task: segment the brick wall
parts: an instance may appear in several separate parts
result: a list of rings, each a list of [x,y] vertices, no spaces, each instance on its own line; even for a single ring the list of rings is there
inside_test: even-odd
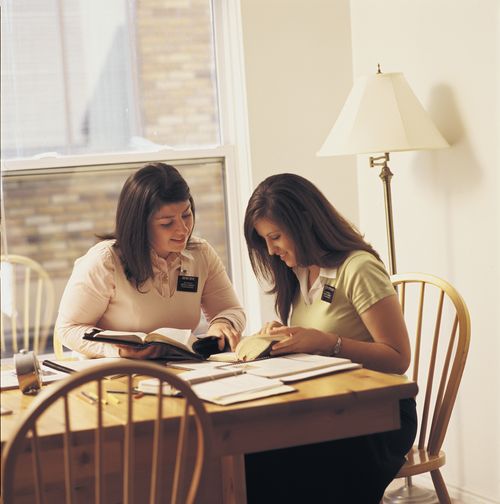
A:
[[[207,145],[219,143],[218,118],[210,0],[149,0],[136,2],[136,38],[138,57],[139,96],[144,131],[142,135],[152,142],[170,145]]]
[[[138,166],[120,169],[66,173],[55,173],[35,175],[10,175],[3,178],[5,205],[6,236],[9,253],[27,256],[39,262],[48,271],[56,286],[56,297],[57,303],[72,269],[74,260],[84,254],[97,240],[95,235],[113,231],[117,200],[124,181]],[[228,268],[228,254],[226,238],[223,174],[222,162],[213,162],[176,165],[188,182],[195,200],[197,215],[195,234],[207,239],[214,247]]]

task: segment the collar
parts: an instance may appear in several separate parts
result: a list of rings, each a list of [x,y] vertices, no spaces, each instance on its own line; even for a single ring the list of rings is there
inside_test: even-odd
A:
[[[161,271],[167,273],[178,268],[185,269],[186,263],[191,263],[194,259],[192,253],[186,249],[180,252],[175,252],[169,253],[167,257],[163,258],[158,255],[155,250],[151,249],[151,256],[153,268]]]
[[[311,287],[312,288],[308,289],[308,268],[306,267],[297,266],[292,269],[298,279],[302,296],[306,303],[307,304],[312,304],[316,298],[319,292],[323,290],[325,284],[330,280],[336,279],[337,273],[337,268],[321,268],[318,277]]]

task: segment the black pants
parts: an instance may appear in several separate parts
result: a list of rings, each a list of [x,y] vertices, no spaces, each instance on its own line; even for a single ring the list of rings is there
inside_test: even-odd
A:
[[[400,400],[401,428],[398,430],[315,444],[245,455],[247,495],[248,504],[262,504],[299,503],[378,504],[386,488],[404,463],[406,454],[412,446],[416,435],[417,423],[416,407],[414,399]]]

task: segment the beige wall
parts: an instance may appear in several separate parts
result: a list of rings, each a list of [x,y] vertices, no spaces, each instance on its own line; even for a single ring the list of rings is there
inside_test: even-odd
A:
[[[496,0],[439,0],[385,0],[351,0],[351,17],[354,76],[373,72],[380,61],[383,71],[402,71],[410,85],[451,145],[449,149],[431,152],[395,154],[392,158],[396,245],[399,271],[425,271],[446,278],[458,288],[469,306],[472,324],[471,348],[459,396],[446,441],[447,463],[443,471],[446,481],[464,494],[464,502],[500,502],[500,380],[498,370],[500,355],[500,298],[498,286],[500,282],[500,217],[498,201],[500,197],[499,119],[500,93],[499,39],[500,3]],[[358,165],[360,224],[380,250],[385,250],[385,231],[380,182],[376,174],[367,167],[367,156],[359,156]]]
[[[322,187],[326,194],[343,213],[357,223],[386,259],[385,226],[382,187],[377,172],[367,166],[367,156],[358,156],[357,178],[353,171],[354,157],[316,158],[315,153],[331,127],[351,87],[352,77],[375,71],[378,62],[384,71],[401,71],[452,146],[443,151],[393,154],[392,164],[398,271],[423,271],[440,275],[455,284],[469,305],[473,328],[471,349],[461,389],[445,445],[448,460],[443,472],[453,494],[468,503],[500,502],[500,375],[497,370],[500,357],[499,297],[500,174],[500,105],[498,93],[500,89],[500,3],[496,0],[419,0],[361,0],[341,1],[297,0],[241,0],[254,186],[267,175],[289,170],[306,176]],[[272,316],[269,300],[264,301],[263,318]]]
[[[345,216],[357,224],[358,214],[355,159],[319,158],[315,155],[321,146],[334,121],[352,84],[351,41],[348,1],[314,0],[241,0],[241,7],[253,181],[255,186],[268,175],[285,172],[292,172],[306,176],[319,185],[326,195]],[[275,319],[272,300],[263,298],[262,306],[263,320]]]

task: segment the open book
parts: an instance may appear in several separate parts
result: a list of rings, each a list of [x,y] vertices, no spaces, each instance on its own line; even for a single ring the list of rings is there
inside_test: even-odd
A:
[[[353,369],[360,368],[361,365],[345,358],[334,357],[311,354],[297,353],[246,362],[241,362],[227,365],[222,368],[235,371],[243,371],[248,374],[275,379],[279,379],[286,383],[326,374]]]
[[[139,348],[143,348],[151,344],[158,344],[165,345],[165,352],[161,357],[169,360],[190,359],[204,359],[211,355],[220,351],[218,347],[218,338],[213,336],[196,336],[188,329],[163,328],[155,329],[149,333],[108,330],[102,330],[95,328],[83,335],[84,340],[116,344],[129,345]]]
[[[177,375],[190,384],[195,394],[203,400],[221,405],[227,405],[239,402],[295,391],[293,387],[286,385],[280,380],[248,374],[243,370],[238,370],[218,368],[210,365],[206,366],[203,365]],[[137,388],[144,393],[158,393],[159,380],[154,378],[140,381]],[[163,383],[162,394],[175,396],[180,393],[167,383]]]
[[[261,358],[268,357],[270,354],[273,344],[287,337],[286,335],[268,335],[257,333],[250,336],[243,337],[238,344],[235,349],[237,360],[242,361],[250,361]]]

